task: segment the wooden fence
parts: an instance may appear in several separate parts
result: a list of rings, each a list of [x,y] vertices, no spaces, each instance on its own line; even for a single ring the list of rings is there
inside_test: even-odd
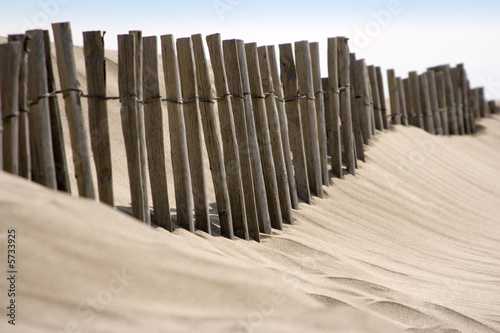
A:
[[[273,229],[283,229],[283,223],[292,224],[294,209],[299,209],[299,200],[309,204],[312,196],[323,197],[323,186],[330,186],[330,177],[342,178],[347,172],[355,177],[358,160],[365,161],[364,148],[377,133],[389,129],[391,125],[417,126],[435,135],[462,135],[476,133],[476,119],[500,112],[494,101],[485,101],[483,88],[471,89],[464,65],[431,67],[424,73],[410,72],[407,78],[397,77],[393,69],[387,71],[390,105],[390,115],[387,109],[381,68],[368,64],[349,51],[348,39],[343,37],[328,38],[328,77],[321,78],[319,45],[305,41],[279,45],[279,56],[274,46],[259,46],[239,40],[221,40],[219,33],[206,37],[207,54],[202,36],[198,34],[175,40],[171,34],[160,37],[166,91],[160,91],[157,40],[156,36],[142,37],[140,30],[118,36],[118,75],[119,96],[107,96],[103,33],[99,31],[84,32],[84,53],[88,92],[82,92],[78,82],[70,23],[52,24],[61,90],[56,91],[55,77],[51,62],[49,31],[32,30],[20,35],[10,35],[8,43],[0,45],[0,80],[1,106],[0,165],[3,169],[51,188],[70,192],[69,179],[58,98],[63,96],[70,137],[74,168],[79,195],[114,206],[113,179],[107,104],[110,99],[120,100],[122,126],[128,168],[133,217],[151,225],[151,214],[155,224],[170,231],[174,228],[167,186],[164,131],[169,133],[176,204],[176,225],[192,232],[199,230],[211,234],[206,178],[202,169],[205,150],[208,156],[221,232],[224,237],[260,240],[260,233],[270,234]],[[81,98],[88,98],[89,131],[84,122]],[[95,164],[97,191],[92,178],[91,152]],[[169,129],[162,127],[164,114],[168,117]],[[153,211],[151,212],[148,195],[148,175]]]

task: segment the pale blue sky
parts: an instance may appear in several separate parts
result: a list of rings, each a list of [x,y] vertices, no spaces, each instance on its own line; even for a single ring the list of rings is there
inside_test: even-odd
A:
[[[463,1],[397,0],[352,1],[237,0],[117,1],[73,0],[30,0],[26,1],[4,1],[0,15],[0,36],[35,28],[49,29],[52,22],[71,21],[75,44],[82,44],[81,31],[92,30],[106,30],[106,48],[116,48],[116,35],[133,30],[143,30],[144,35],[173,34],[177,37],[189,36],[194,33],[210,34],[220,32],[223,38],[239,38],[261,44],[276,44],[301,40],[319,41],[323,56],[326,51],[326,38],[341,35],[351,38],[351,49],[357,53],[358,58],[365,58],[369,64],[381,65],[383,69],[395,68],[397,75],[406,76],[409,70],[423,71],[427,67],[443,63],[465,63],[473,86],[486,86],[487,98],[500,98],[500,0]]]

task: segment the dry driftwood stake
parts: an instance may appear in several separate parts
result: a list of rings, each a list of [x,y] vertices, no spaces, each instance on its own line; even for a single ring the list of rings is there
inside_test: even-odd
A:
[[[459,70],[459,78],[460,82],[459,85],[461,89],[461,90],[463,105],[464,130],[465,134],[471,134],[470,114],[468,102],[468,97],[467,78],[467,74],[464,68],[463,64],[458,64],[457,67]]]
[[[424,129],[424,120],[422,112],[421,96],[419,80],[418,75],[416,71],[411,71],[413,72],[409,72],[410,87],[412,106],[413,111],[416,116],[414,119],[414,126],[419,128]]]
[[[435,134],[434,127],[433,117],[431,104],[429,90],[429,86],[426,73],[422,73],[424,74],[419,75],[419,80],[421,96],[422,109],[422,113],[424,117],[424,124],[425,130],[432,134]]]
[[[177,39],[177,57],[180,77],[183,103],[183,111],[186,130],[186,134],[190,169],[194,202],[195,218],[196,228],[210,234],[210,222],[206,188],[206,182],[203,165],[202,128],[198,103],[194,67],[194,60],[191,52],[190,39],[188,38]]]
[[[407,116],[408,125],[412,125],[413,126],[415,125],[416,115],[413,110],[413,107],[411,97],[411,93],[410,82],[409,78],[406,78],[402,80],[402,82],[404,91],[405,105]]]
[[[406,106],[406,97],[403,83],[402,78],[398,77],[396,79],[399,92],[400,105],[401,119],[402,125],[407,126],[409,125],[408,120],[408,114]]]
[[[445,80],[446,94],[448,113],[448,121],[449,129],[450,133],[455,135],[459,134],[456,109],[456,105],[454,93],[454,88],[449,65],[440,66],[440,71],[443,71],[445,74]]]
[[[465,134],[464,114],[463,107],[464,104],[462,96],[462,92],[460,74],[460,69],[457,67],[455,67],[450,69],[451,74],[453,83],[456,108],[457,118],[457,123],[459,134],[461,135]]]
[[[29,111],[27,103],[27,91],[28,59],[27,49],[28,39],[26,34],[18,34],[16,35],[9,35],[8,38],[9,42],[21,42],[23,46],[20,56],[19,86],[18,87],[19,92],[18,96],[19,112],[19,121],[18,125],[19,131],[18,136],[19,140],[19,154],[18,175],[27,179],[31,179],[31,165],[29,127],[28,111]]]
[[[444,135],[449,135],[449,129],[447,125],[448,123],[446,103],[445,84],[445,78],[443,72],[435,72],[436,86],[438,106],[439,113],[441,121],[442,130]]]
[[[276,102],[280,128],[283,151],[285,162],[292,206],[293,209],[298,209],[298,198],[295,178],[294,174],[290,143],[287,122],[283,89],[281,82],[276,53],[274,45],[267,46],[268,53],[273,85],[277,102]]]
[[[288,181],[287,173],[283,151],[278,113],[277,109],[272,77],[271,76],[268,51],[266,46],[262,46],[258,48],[259,63],[262,82],[262,87],[265,98],[267,118],[270,136],[272,152],[276,174],[280,204],[283,221],[289,224],[293,224],[293,216]]]
[[[0,128],[3,124],[3,133],[0,133],[0,155],[3,149],[3,170],[17,175],[19,170],[19,79],[20,63],[22,52],[23,42],[12,42],[0,45],[0,59],[3,59],[0,63],[0,95],[1,101],[0,120]],[[2,157],[0,156],[0,162]]]
[[[272,228],[282,229],[282,216],[278,191],[278,186],[276,178],[276,172],[272,155],[269,130],[265,106],[264,95],[261,82],[261,78],[258,60],[257,47],[255,43],[250,43],[246,45],[240,40],[237,41],[238,53],[241,66],[243,88],[245,92],[246,109],[248,120],[247,124],[250,131],[252,131],[252,118],[254,123],[254,129],[257,137],[263,172],[270,216]],[[247,113],[253,108],[253,117]]]
[[[143,37],[143,61],[142,76],[144,108],[144,119],[149,172],[154,213],[155,223],[160,226],[172,232],[172,225],[168,192],[166,169],[164,140],[163,123],[163,116],[161,104],[158,71],[158,63],[157,36]]]
[[[399,91],[395,74],[395,72],[392,68],[387,71],[387,77],[389,89],[390,101],[391,115],[392,123],[397,125],[401,125],[401,119],[400,102]]]
[[[312,192],[321,198],[323,197],[322,184],[322,176],[320,154],[318,136],[318,127],[316,115],[315,100],[312,79],[312,70],[309,43],[306,41],[300,41],[295,43],[295,52],[296,64],[300,101],[304,146],[306,157],[306,162],[309,180],[309,185]]]
[[[131,35],[118,35],[118,70],[119,90],[121,106],[122,129],[126,148],[127,161],[130,185],[132,204],[132,215],[148,224],[149,220],[149,208],[145,206],[143,196],[147,195],[143,190],[143,181],[141,168],[146,166],[141,165],[139,143],[139,139],[137,113],[137,106],[135,66],[135,38]]]
[[[383,131],[383,120],[382,116],[380,98],[379,89],[377,81],[377,74],[375,66],[368,66],[368,71],[370,82],[371,88],[374,113],[374,118],[375,128],[378,130]]]
[[[338,59],[337,47],[338,41],[336,38],[328,38],[328,86],[329,106],[328,111],[330,122],[327,124],[329,140],[332,171],[338,178],[343,178],[342,161],[342,155],[340,127],[340,109],[339,98]]]
[[[220,34],[214,34],[206,37],[208,47],[210,56],[216,90],[219,97],[217,101],[217,106],[223,142],[224,156],[224,160],[230,196],[230,200],[233,217],[233,224],[234,234],[238,237],[245,239],[252,237],[255,241],[260,241],[260,237],[253,185],[250,156],[248,148],[244,113],[240,112],[239,123],[236,122],[236,115],[233,115],[233,105],[231,101],[223,58]],[[237,134],[243,142],[238,150]],[[242,130],[238,133],[237,132],[237,125],[241,126]]]
[[[375,125],[374,114],[373,101],[370,81],[367,64],[364,59],[358,61],[360,61],[362,80],[362,88],[364,99],[364,105],[365,113],[367,118],[368,132],[368,139],[371,140],[375,133]]]
[[[350,93],[351,95],[350,72],[348,38],[342,37],[337,37],[338,67],[339,83],[340,115],[342,126],[342,140],[346,157],[346,163],[347,171],[355,177],[355,169],[356,161],[354,153],[354,149],[352,129],[351,106],[351,100]]]
[[[196,76],[193,83],[197,83],[197,94],[200,98],[200,113],[204,132],[205,143],[210,163],[210,167],[214,184],[214,188],[222,235],[230,239],[234,238],[231,206],[229,196],[226,174],[224,167],[221,138],[218,136],[219,130],[216,119],[213,91],[208,65],[205,55],[203,41],[201,35],[194,35],[192,44],[185,43],[186,51],[188,46],[191,44],[191,53],[193,54],[195,62],[193,67],[196,68]],[[239,212],[239,218],[244,216]]]
[[[171,149],[171,154],[175,191],[177,215],[177,225],[178,225],[194,233],[193,206],[193,199],[191,189],[191,179],[189,171],[188,153],[186,136],[186,132],[183,114],[182,104],[175,102],[181,100],[180,80],[176,54],[175,51],[174,39],[172,35],[161,35],[162,56],[167,103],[167,110],[169,121],[170,145],[175,149]]]
[[[246,132],[247,138],[246,144],[238,139],[240,147],[248,147],[250,154],[254,187],[260,232],[271,234],[271,222],[270,213],[268,207],[264,178],[253,116],[253,111],[251,98],[247,89],[249,89],[248,76],[246,61],[246,57],[244,57],[244,48],[243,41],[235,40],[227,40],[223,42],[224,56],[228,77],[230,93],[231,91],[235,118],[237,135],[240,130]],[[246,82],[244,87],[244,78],[244,74]],[[244,122],[245,128],[242,127]]]
[[[376,68],[377,83],[379,94],[380,103],[382,116],[383,125],[384,129],[388,129],[389,127],[387,113],[386,101],[385,96],[384,87],[381,68],[377,66]]]
[[[53,150],[55,163],[57,186],[58,190],[67,192],[71,192],[69,181],[67,166],[67,162],[65,150],[63,134],[57,95],[49,96],[49,107],[51,126]],[[56,91],[56,85],[52,63],[52,59],[50,43],[50,38],[48,30],[44,30],[47,73],[48,85],[48,92]]]
[[[293,161],[298,197],[310,205],[310,192],[304,147],[304,142],[302,128],[301,112],[297,93],[298,91],[297,76],[293,53],[291,44],[279,44],[280,52],[281,76],[281,81],[283,85],[285,106],[287,118],[288,127],[291,149],[293,157]]]
[[[32,30],[26,32],[30,38],[30,50],[28,58],[28,104],[30,112],[29,117],[30,143],[30,154],[32,158],[32,180],[36,182],[56,190],[57,186],[53,153],[48,98],[43,97],[48,95],[44,38],[44,34],[42,30]]]
[[[365,161],[364,152],[364,146],[363,129],[361,123],[361,115],[364,111],[364,99],[362,95],[362,83],[360,69],[361,69],[356,60],[354,52],[350,54],[351,74],[351,84],[353,88],[351,96],[351,109],[354,139],[356,150],[356,154],[357,158],[364,162]],[[365,140],[368,140],[367,136]]]
[[[91,144],[96,168],[99,196],[100,201],[114,207],[114,200],[112,176],[112,167],[109,132],[107,102],[105,99],[106,95],[106,77],[103,34],[99,31],[83,32],[84,44],[84,51],[86,70],[88,96],[88,108]]]
[[[484,93],[484,88],[482,87],[479,88],[479,93],[480,109],[481,117],[490,117],[489,111],[487,107],[486,101]]]
[[[329,176],[328,171],[327,150],[326,129],[325,120],[324,93],[322,85],[319,49],[319,43],[314,42],[309,44],[311,57],[312,73],[313,85],[316,107],[316,114],[318,129],[319,148],[321,165],[322,177],[323,185],[329,186]]]
[[[470,124],[471,128],[471,133],[475,133],[476,132],[476,128],[475,119],[476,118],[475,113],[475,108],[476,106],[474,100],[474,93],[472,89],[470,87],[470,81],[467,79],[466,85],[467,89],[467,93],[468,99],[467,97],[467,102],[469,109]]]
[[[87,143],[87,134],[83,117],[80,98],[80,89],[73,50],[73,44],[70,25],[67,23],[60,23],[52,24],[56,48],[57,58],[61,87],[64,92],[63,96],[65,103],[65,107],[69,125],[75,171],[80,196],[84,196],[88,198],[95,198],[90,162],[90,158]]]
[[[137,100],[137,120],[139,143],[139,153],[141,164],[141,172],[143,191],[144,195],[143,198],[145,207],[149,207],[147,180],[147,170],[146,147],[145,138],[144,117],[143,106],[141,102],[143,99],[143,85],[142,81],[143,77],[143,56],[142,31],[129,31],[129,34],[134,36],[135,40],[135,54],[136,78]]]
[[[435,130],[435,134],[443,135],[443,131],[441,119],[439,110],[438,97],[436,82],[435,72],[432,70],[428,70],[427,75],[429,87],[430,100]]]
[[[371,119],[371,99],[369,89],[365,84],[365,77],[366,65],[363,59],[356,61],[354,56],[351,61],[355,60],[351,65],[351,69],[352,73],[351,76],[354,80],[353,85],[355,89],[354,97],[360,100],[359,105],[359,120],[361,128],[363,143],[367,145],[372,138]]]
[[[271,224],[268,210],[267,209],[267,200],[262,171],[260,164],[255,162],[254,158],[254,154],[259,154],[258,147],[254,144],[247,129],[247,115],[245,109],[245,101],[243,97],[243,89],[241,77],[240,67],[236,45],[236,40],[228,40],[223,42],[224,53],[223,54],[229,92],[231,95],[231,101],[234,118],[236,135],[240,157],[242,177],[245,188],[245,200],[247,209],[250,209],[250,204],[255,200],[254,208],[257,213],[258,228],[255,229],[255,225],[249,223],[249,232],[251,236],[257,231],[267,233],[271,233]],[[253,196],[246,192],[250,187],[249,180],[253,180],[251,185]]]

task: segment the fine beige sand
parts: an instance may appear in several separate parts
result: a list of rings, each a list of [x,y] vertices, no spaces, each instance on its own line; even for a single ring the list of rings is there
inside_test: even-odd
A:
[[[324,187],[325,199],[314,198],[311,205],[301,204],[295,215],[295,224],[262,239],[261,243],[212,237],[200,232],[193,234],[179,228],[173,233],[146,227],[120,211],[90,200],[55,192],[0,171],[0,252],[6,261],[8,229],[16,229],[17,278],[16,283],[16,327],[8,325],[6,315],[8,280],[0,279],[1,332],[401,332],[498,332],[500,326],[500,116],[480,120],[478,134],[465,137],[436,137],[418,129],[398,126],[377,136],[367,149],[367,163],[359,162],[357,177],[346,176],[344,180],[332,179],[331,187]],[[118,102],[110,102],[110,119],[116,206],[130,207],[130,198]],[[117,95],[116,52],[108,52],[108,95]],[[86,89],[81,47],[75,49],[82,88]],[[209,192],[213,193],[207,159],[205,167]],[[170,168],[170,205],[175,206]],[[72,161],[70,154],[69,136],[66,131],[68,161]],[[167,147],[167,161],[169,166],[171,147]]]

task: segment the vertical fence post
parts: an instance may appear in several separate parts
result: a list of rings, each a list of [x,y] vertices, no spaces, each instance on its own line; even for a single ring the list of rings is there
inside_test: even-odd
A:
[[[244,90],[243,83],[243,71],[246,70],[246,63],[241,63],[238,48],[238,41],[233,39],[223,41],[224,58],[226,70],[234,111],[236,129],[240,150],[243,149],[248,151],[251,167],[251,171],[259,224],[259,231],[267,234],[271,234],[271,222],[269,213],[264,179],[256,135],[254,125],[252,133],[249,129],[251,124],[253,124],[252,112],[251,98],[249,101],[244,97],[244,93],[249,91]]]
[[[379,94],[381,109],[383,125],[384,129],[389,129],[386,101],[385,96],[382,72],[381,68],[378,66],[374,69],[376,69],[377,82]]]
[[[446,97],[445,78],[443,72],[435,72],[436,85],[438,105],[439,113],[441,120],[441,124],[444,135],[449,135],[448,118],[446,103]]]
[[[135,39],[133,35],[118,35],[118,70],[119,90],[121,106],[122,129],[125,142],[132,203],[132,215],[138,219],[147,223],[149,214],[149,208],[144,205],[143,181],[141,168],[146,166],[141,165],[139,144],[140,142],[138,126],[137,107],[137,95],[135,65],[136,58],[135,53]]]
[[[355,167],[356,163],[354,153],[354,149],[352,129],[351,106],[350,64],[348,38],[342,37],[337,37],[338,41],[337,45],[338,59],[339,84],[340,114],[342,125],[342,133],[344,150],[346,157],[346,164],[347,170],[351,175],[355,176]]]
[[[364,111],[364,97],[362,94],[362,87],[361,74],[360,72],[361,68],[356,61],[355,54],[351,52],[350,56],[351,72],[351,84],[353,88],[351,96],[351,109],[353,129],[354,136],[354,140],[356,151],[357,158],[364,162],[365,161],[364,152],[364,146],[365,138],[363,134],[363,129],[367,129],[367,125],[363,128],[362,124],[361,115]],[[366,142],[367,144],[369,134],[365,133],[366,137]]]
[[[172,35],[161,35],[163,70],[166,90],[167,108],[170,138],[170,145],[177,149],[171,149],[171,155],[175,190],[175,194],[177,213],[177,225],[178,225],[194,233],[193,206],[193,198],[191,190],[191,179],[189,169],[188,152],[186,136],[186,129],[183,116],[182,104],[178,103],[182,98],[181,93],[179,71],[175,50],[174,39]]]
[[[242,40],[238,40],[237,43],[238,54],[241,67],[242,78],[247,116],[247,125],[252,137],[254,132],[255,134],[259,150],[268,204],[269,213],[272,227],[278,229],[282,229],[282,220],[275,169],[271,151],[269,129],[266,112],[257,52],[257,48],[255,43],[244,44]]]
[[[399,95],[399,91],[394,69],[388,69],[387,72],[387,77],[389,90],[390,100],[391,115],[392,123],[396,125],[400,125],[401,123],[400,99]]]
[[[216,121],[215,106],[211,80],[205,55],[203,41],[201,35],[191,37],[191,53],[195,60],[194,67],[196,70],[196,76],[194,82],[197,83],[197,94],[199,97],[199,104],[205,142],[206,147],[210,163],[210,167],[213,181],[222,235],[230,239],[234,238],[233,223],[233,216],[229,196],[226,173],[224,167],[221,138],[219,136],[219,128]]]
[[[366,66],[364,59],[356,60],[355,57],[350,60],[353,61],[351,68],[354,87],[357,88],[354,95],[355,98],[360,99],[359,106],[359,120],[361,128],[363,143],[367,145],[372,138],[371,121],[371,98],[369,92],[369,85],[368,88],[365,84],[365,80]]]
[[[320,58],[319,43],[314,42],[309,44],[311,57],[312,73],[313,87],[316,106],[316,114],[318,130],[320,161],[323,185],[329,186],[328,162],[327,159],[327,146],[326,133],[325,118],[324,95],[324,91],[322,85],[320,62]]]
[[[282,218],[285,223],[293,224],[293,216],[289,189],[287,172],[283,150],[283,146],[281,138],[280,126],[273,83],[271,75],[268,50],[266,46],[262,46],[258,48],[258,60],[260,68],[262,83],[262,88],[265,98],[265,102],[267,118],[271,143],[272,155],[274,163]]]
[[[453,82],[449,65],[440,66],[440,71],[443,71],[445,75],[445,89],[447,102],[448,114],[448,124],[450,133],[455,135],[459,134],[458,122],[457,121],[456,104],[454,94],[454,89]]]
[[[422,113],[421,95],[420,88],[419,79],[418,75],[416,71],[411,71],[413,72],[409,72],[409,79],[411,95],[412,107],[413,111],[416,116],[414,124],[417,127],[424,129],[424,117]]]
[[[53,189],[57,188],[51,131],[48,99],[47,76],[44,41],[43,30],[32,30],[26,32],[31,39],[30,44],[30,51],[28,57],[28,104],[30,112],[29,117],[30,145],[30,152],[32,164],[32,180]]]
[[[27,50],[28,46],[28,37],[24,34],[19,34],[15,35],[9,35],[8,38],[9,42],[21,42],[23,46],[20,57],[19,86],[18,102],[19,110],[19,160],[18,175],[27,179],[31,179],[31,166],[30,143],[29,126],[27,96],[28,91],[27,87],[28,67],[28,54]]]
[[[191,49],[191,43],[190,38],[181,38],[177,40],[177,59],[178,63],[183,103],[183,110],[186,132],[191,180],[192,180],[196,228],[210,234],[210,222],[206,188],[206,181],[203,166],[202,127],[200,116],[197,96],[196,79],[194,69],[194,61]]]
[[[143,37],[143,66],[142,70],[143,74],[142,82],[143,86],[144,115],[145,135],[148,160],[148,165],[154,213],[154,220],[157,225],[167,230],[172,231],[172,224],[170,212],[170,207],[167,182],[164,141],[163,120],[163,115],[160,97],[160,93],[158,69],[158,49],[156,36]],[[173,149],[179,149],[178,146]]]
[[[340,90],[339,92],[338,55],[337,51],[338,47],[338,38],[328,38],[328,48],[327,52],[328,56],[328,81],[329,109],[328,111],[330,120],[329,131],[328,129],[329,137],[330,151],[332,171],[338,178],[342,179],[343,175],[342,162],[342,146],[340,128],[340,103],[339,98]]]
[[[460,76],[460,69],[457,67],[455,67],[450,69],[453,84],[455,101],[456,109],[458,132],[461,135],[465,134],[464,113],[463,107],[462,92]]]
[[[106,96],[106,69],[103,36],[100,31],[90,31],[83,33],[88,96],[88,107],[90,134],[91,144],[96,168],[99,197],[100,201],[114,207],[114,199],[112,173],[111,151],[109,134],[108,115]]]
[[[73,50],[73,44],[71,30],[69,23],[60,23],[52,24],[56,48],[57,60],[62,91],[64,91],[63,96],[65,103],[65,107],[69,125],[72,148],[72,152],[79,193],[82,196],[89,198],[95,198],[94,188],[90,163],[90,158],[88,148],[87,134],[83,117],[80,98],[80,89]]]
[[[146,147],[145,139],[144,116],[142,101],[143,101],[143,50],[142,31],[129,31],[129,34],[134,36],[135,42],[135,64],[136,68],[135,72],[136,77],[137,111],[137,121],[139,144],[139,156],[141,164],[141,172],[143,191],[144,206],[149,207],[147,179],[147,170]],[[150,214],[148,213],[146,217],[146,223],[150,224]]]
[[[233,213],[233,222],[234,232],[236,236],[247,240],[250,235],[255,241],[260,241],[259,229],[250,158],[250,154],[248,149],[246,129],[243,112],[239,112],[239,114],[233,114],[233,104],[231,100],[223,57],[220,34],[214,34],[206,37],[214,78],[215,85],[218,96],[221,96],[217,100],[217,106],[222,137],[224,141],[224,159],[228,181],[229,190],[231,191],[231,205]],[[238,219],[238,204],[244,217]],[[235,193],[239,188],[239,194]]]
[[[0,139],[0,156],[3,152],[3,170],[17,175],[19,171],[19,81],[20,63],[23,45],[21,42],[12,42],[0,45],[0,57],[2,60],[0,63],[0,103],[1,107],[0,114],[0,127],[3,126],[3,134],[0,135],[4,139]]]
[[[410,78],[406,78],[402,80],[405,102],[406,113],[407,115],[407,121],[408,125],[415,126],[415,122],[417,118],[416,114],[413,109],[413,106],[411,97]]]
[[[466,134],[471,134],[470,113],[468,103],[467,79],[467,75],[465,70],[463,64],[458,64],[457,66],[459,73],[459,86],[461,90],[462,99],[463,107],[463,112],[464,132]]]
[[[424,74],[419,75],[419,80],[421,96],[422,109],[422,113],[424,117],[424,126],[426,131],[432,134],[435,134],[433,117],[429,91],[429,86],[426,73],[422,73]]]
[[[469,109],[470,123],[471,129],[471,133],[475,133],[476,131],[476,126],[475,122],[476,116],[476,106],[474,98],[474,92],[470,87],[470,82],[468,79],[466,83],[467,89],[467,97]]]
[[[315,100],[312,79],[312,69],[309,45],[308,41],[300,41],[295,43],[295,53],[297,73],[299,98],[300,104],[303,132],[305,154],[310,188],[313,193],[322,198],[323,194],[322,187],[322,176],[319,146],[318,135],[318,128],[316,115]]]
[[[380,99],[379,88],[377,82],[377,74],[375,66],[372,65],[368,66],[368,71],[371,88],[373,105],[374,112],[374,116],[375,128],[380,131],[383,131],[384,128],[383,123],[383,116],[382,116]]]
[[[291,151],[287,120],[286,115],[283,88],[280,77],[276,55],[275,47],[273,46],[267,46],[271,73],[272,77],[273,87],[277,101],[277,110],[279,119],[280,131],[287,174],[292,208],[297,209],[299,208],[298,203],[298,199],[296,183],[294,173]]]
[[[429,89],[429,93],[431,108],[434,124],[435,134],[439,135],[443,135],[443,131],[441,119],[439,111],[438,96],[436,85],[436,79],[434,70],[430,69],[426,72]]]
[[[401,77],[397,77],[396,80],[398,90],[400,110],[401,116],[401,121],[402,125],[407,126],[408,126],[408,115],[406,107],[406,97],[403,83]]]
[[[374,116],[373,101],[370,80],[369,76],[368,69],[366,62],[363,58],[359,60],[359,65],[361,69],[362,90],[364,98],[364,109],[363,118],[366,113],[366,120],[368,128],[368,139],[371,141],[375,133],[375,125]]]
[[[301,111],[299,101],[297,95],[298,90],[297,75],[293,53],[291,44],[282,44],[278,46],[280,50],[281,80],[283,85],[285,106],[292,154],[298,197],[310,205],[310,192],[304,145],[304,141],[302,128]]]
[[[481,87],[479,89],[479,97],[480,109],[481,117],[488,117],[490,116],[489,111],[487,107],[484,93],[484,89],[485,88]]]
[[[49,104],[49,110],[52,135],[52,141],[55,164],[57,187],[59,191],[71,192],[68,175],[66,154],[65,151],[63,134],[57,95],[53,95],[48,98]],[[47,73],[48,85],[48,91],[52,92],[56,90],[56,83],[52,63],[52,59],[50,42],[50,38],[48,30],[44,30]]]

